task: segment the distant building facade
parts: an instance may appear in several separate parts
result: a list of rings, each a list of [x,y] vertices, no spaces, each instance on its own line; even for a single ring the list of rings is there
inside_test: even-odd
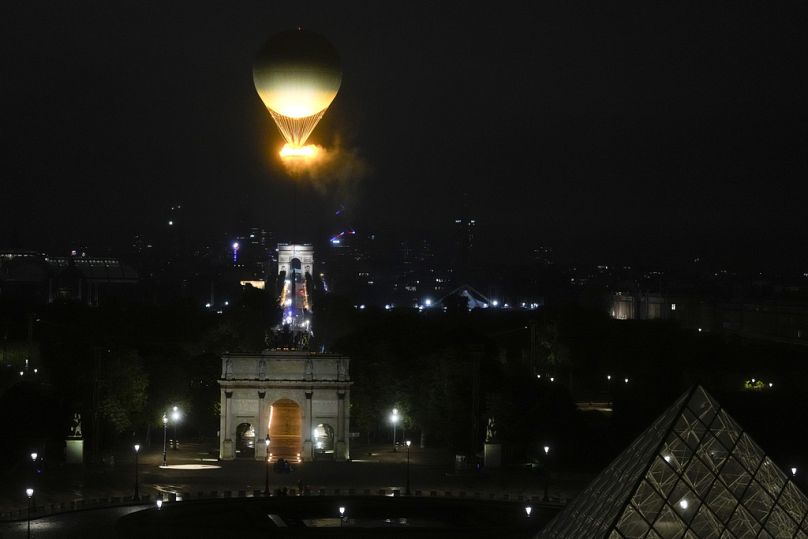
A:
[[[611,317],[620,320],[675,320],[683,327],[698,331],[730,333],[745,337],[796,344],[808,345],[808,302],[782,299],[754,300],[729,300],[702,298],[691,296],[673,296],[657,293],[617,292],[611,295],[610,308]]]
[[[80,255],[74,255],[63,257],[55,257],[32,251],[14,250],[0,251],[0,296],[17,298],[36,304],[45,304],[60,300],[78,302],[93,306],[98,305],[104,296],[121,294],[138,283],[138,274],[133,268],[116,258]]]

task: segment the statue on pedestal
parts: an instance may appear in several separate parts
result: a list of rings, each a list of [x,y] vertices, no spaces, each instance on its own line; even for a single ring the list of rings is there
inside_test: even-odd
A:
[[[498,443],[497,434],[497,429],[494,417],[489,417],[487,425],[486,432],[485,443]]]
[[[71,425],[69,429],[68,437],[73,438],[82,438],[81,417],[79,413],[74,413]]]

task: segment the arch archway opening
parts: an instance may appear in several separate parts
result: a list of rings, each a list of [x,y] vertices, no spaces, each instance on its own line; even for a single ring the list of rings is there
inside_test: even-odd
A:
[[[275,462],[280,458],[292,462],[300,462],[302,447],[302,409],[296,402],[289,399],[279,399],[272,404],[270,408],[268,430],[270,438],[270,444],[269,449],[271,462]]]
[[[236,426],[236,434],[235,455],[237,458],[254,457],[255,453],[255,428],[249,423],[243,422]]]
[[[321,455],[333,455],[335,447],[335,433],[333,427],[328,424],[318,424],[313,430],[312,435],[313,437],[314,451]]]

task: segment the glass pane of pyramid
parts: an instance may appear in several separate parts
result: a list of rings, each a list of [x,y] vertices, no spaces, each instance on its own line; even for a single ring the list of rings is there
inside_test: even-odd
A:
[[[702,387],[696,387],[681,397],[665,412],[543,530],[540,537],[578,539],[657,538],[671,539],[808,538],[808,498]]]

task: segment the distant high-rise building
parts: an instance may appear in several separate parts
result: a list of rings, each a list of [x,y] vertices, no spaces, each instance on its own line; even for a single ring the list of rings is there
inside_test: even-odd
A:
[[[553,253],[553,248],[546,246],[542,246],[540,245],[533,249],[532,254],[533,261],[538,264],[542,266],[550,266],[554,264]]]
[[[475,243],[475,236],[477,224],[477,220],[472,213],[468,193],[464,193],[462,199],[460,211],[459,215],[454,220],[454,232],[455,254],[454,266],[459,275],[465,279],[472,272],[474,259],[473,254]]]

